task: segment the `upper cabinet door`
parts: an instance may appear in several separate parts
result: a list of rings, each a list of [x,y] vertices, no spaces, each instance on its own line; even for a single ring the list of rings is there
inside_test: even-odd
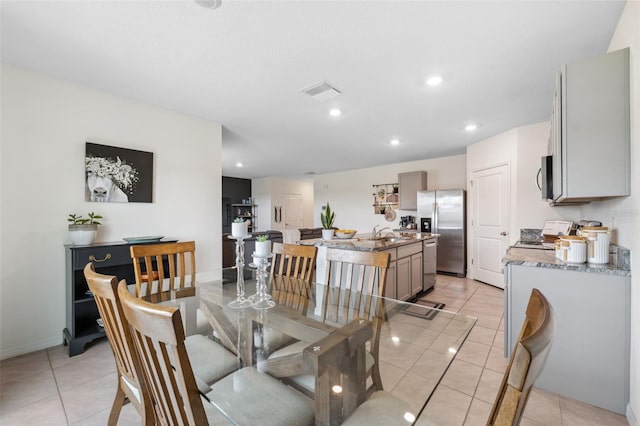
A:
[[[417,210],[417,192],[422,191],[427,189],[427,173],[423,171],[415,171],[417,172],[399,173],[398,175],[399,191],[399,204],[398,208],[402,210]]]
[[[593,200],[630,195],[630,100],[629,49],[627,48],[581,62],[565,66],[559,81],[561,109],[554,107],[553,124],[561,122],[560,143],[555,142],[553,175],[554,185],[553,191],[556,204],[572,202],[588,202]],[[555,116],[560,111],[560,117]]]

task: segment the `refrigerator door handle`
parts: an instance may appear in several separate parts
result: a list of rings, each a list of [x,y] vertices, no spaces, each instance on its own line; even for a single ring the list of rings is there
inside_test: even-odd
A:
[[[437,233],[438,231],[438,203],[433,203],[433,220],[434,222],[432,228],[432,232]]]

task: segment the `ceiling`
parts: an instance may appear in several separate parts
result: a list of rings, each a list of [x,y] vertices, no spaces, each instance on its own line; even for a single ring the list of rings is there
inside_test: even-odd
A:
[[[159,1],[1,1],[1,49],[2,61],[159,106],[222,123],[222,171],[225,176],[248,178],[275,176],[291,178],[381,165],[465,153],[465,146],[517,126],[549,120],[555,73],[562,65],[605,53],[625,3],[617,1],[328,1],[245,1],[223,0],[220,9],[204,9],[191,0]],[[321,103],[300,91],[326,79],[343,94]],[[424,80],[434,73],[444,77],[441,86],[428,87]],[[327,114],[331,108],[340,107],[343,114],[335,119]],[[473,133],[463,130],[471,122],[479,126]],[[401,142],[396,147],[388,143],[393,137]]]

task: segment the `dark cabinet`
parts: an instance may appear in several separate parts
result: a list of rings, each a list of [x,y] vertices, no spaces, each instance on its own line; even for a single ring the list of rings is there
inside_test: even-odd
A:
[[[65,345],[69,344],[69,356],[74,356],[83,352],[86,344],[98,338],[105,336],[104,330],[98,325],[96,320],[100,317],[93,297],[88,288],[83,271],[86,264],[92,262],[96,271],[102,274],[115,276],[119,279],[124,279],[129,283],[135,283],[132,261],[129,248],[132,244],[125,242],[115,242],[113,243],[102,243],[84,246],[66,245],[66,327],[63,331],[63,340]],[[174,242],[177,240],[164,240],[161,242]]]

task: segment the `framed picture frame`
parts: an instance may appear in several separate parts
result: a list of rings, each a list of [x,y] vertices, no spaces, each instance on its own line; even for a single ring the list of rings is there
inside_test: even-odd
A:
[[[153,153],[131,149],[86,142],[85,153],[85,200],[93,202],[138,202],[149,203],[153,202]]]

